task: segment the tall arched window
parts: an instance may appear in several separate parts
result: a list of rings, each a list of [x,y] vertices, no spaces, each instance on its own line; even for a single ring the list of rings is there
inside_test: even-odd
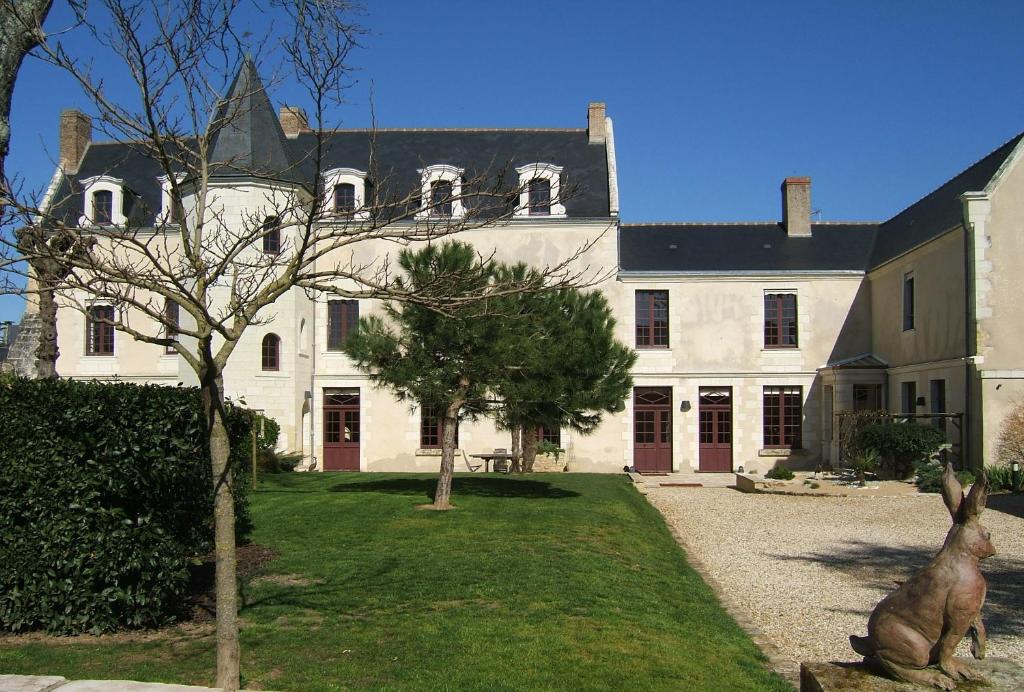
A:
[[[275,334],[271,333],[266,335],[263,339],[262,344],[262,371],[278,371],[280,368],[280,338]]]
[[[267,254],[279,254],[281,243],[279,219],[275,215],[267,218],[263,225],[263,252]]]

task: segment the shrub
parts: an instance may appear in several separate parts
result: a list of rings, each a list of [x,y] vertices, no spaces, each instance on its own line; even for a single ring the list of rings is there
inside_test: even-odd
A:
[[[991,491],[1002,491],[1019,492],[1024,490],[1024,473],[1018,473],[1017,478],[1013,478],[1013,473],[1011,467],[998,465],[993,466],[985,466],[987,475],[989,482],[989,487]]]
[[[536,453],[539,455],[548,455],[553,456],[556,461],[558,460],[562,450],[555,444],[549,441],[545,440],[540,442],[537,444]]]
[[[0,629],[18,631],[41,629],[54,633],[102,632],[124,627],[151,627],[165,624],[179,613],[187,583],[189,561],[212,548],[212,480],[204,434],[200,395],[197,389],[70,381],[9,379],[0,384],[0,407],[6,419],[0,429],[0,595]],[[248,459],[249,418],[241,408],[230,407],[227,420],[236,470]],[[247,485],[241,478],[234,484],[239,536],[244,536],[250,525],[245,490]]]
[[[937,493],[941,491],[941,477],[945,466],[937,460],[927,460],[915,464],[915,483],[921,493]],[[956,476],[962,487],[975,483],[975,476],[969,471],[959,471]]]
[[[862,450],[875,449],[879,455],[879,471],[887,478],[906,479],[914,469],[916,463],[925,461],[935,454],[945,441],[944,433],[934,427],[909,423],[878,423],[864,427],[857,433],[856,448]]]
[[[794,472],[782,466],[777,466],[766,472],[765,477],[770,479],[785,480],[790,480],[794,478]]]

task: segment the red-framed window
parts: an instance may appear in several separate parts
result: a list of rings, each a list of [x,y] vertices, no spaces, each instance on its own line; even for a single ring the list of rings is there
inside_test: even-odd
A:
[[[280,349],[281,345],[280,338],[275,334],[271,333],[264,336],[262,343],[261,353],[262,367],[262,371],[278,371],[280,368]]]
[[[797,309],[797,295],[790,293],[764,295],[764,347],[769,348],[796,348],[798,344]]]
[[[764,447],[769,448],[779,448],[800,449],[802,441],[802,386],[765,386],[763,390],[763,413]]]
[[[329,300],[328,304],[327,339],[327,350],[332,351],[341,351],[346,340],[357,328],[359,316],[359,305],[357,300]]]
[[[86,315],[86,355],[114,355],[114,327],[115,311],[113,306],[96,305],[88,307]]]
[[[545,178],[533,178],[528,184],[528,209],[530,215],[550,215],[551,211],[551,181]]]
[[[635,294],[636,321],[635,328],[636,348],[653,348],[668,347],[669,343],[668,313],[669,307],[669,295],[667,290],[637,290]]]
[[[420,449],[440,449],[442,445],[443,433],[442,427],[443,420],[440,407],[425,404],[420,406]],[[456,425],[455,436],[455,447],[459,447],[459,434],[458,425]]]
[[[540,426],[537,430],[537,436],[538,442],[549,442],[560,448],[561,448],[561,443],[560,428],[551,428]]]
[[[178,304],[173,300],[169,298],[165,300],[164,312],[165,324],[165,333],[167,337],[173,340],[177,340],[179,322],[180,308]],[[173,345],[167,345],[165,348],[165,354],[175,354],[177,351]]]
[[[451,181],[443,180],[437,180],[431,184],[429,216],[451,217],[453,210],[452,196],[453,194],[453,185]]]
[[[350,214],[355,211],[356,205],[355,186],[351,183],[341,183],[334,186],[334,209],[337,214]]]
[[[263,232],[263,252],[267,254],[279,254],[281,246],[281,236],[280,225],[278,217],[273,216],[266,219],[263,225],[262,234]]]
[[[93,193],[92,198],[93,211],[92,218],[94,224],[101,225],[110,225],[112,220],[113,193],[107,190],[101,190]]]

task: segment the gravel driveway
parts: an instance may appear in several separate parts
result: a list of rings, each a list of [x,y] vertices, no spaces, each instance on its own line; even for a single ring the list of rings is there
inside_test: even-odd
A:
[[[791,661],[860,660],[848,645],[848,634],[866,634],[867,617],[880,599],[915,570],[928,562],[941,546],[951,522],[939,495],[917,495],[898,497],[808,497],[750,494],[722,488],[659,488],[648,491],[648,497],[675,530],[688,554],[696,558],[720,588],[727,605],[743,614]],[[1020,496],[992,496],[981,520],[990,530],[998,553],[981,564],[988,583],[988,594],[983,612],[989,636],[989,656],[1008,657],[1024,665],[1024,499]]]

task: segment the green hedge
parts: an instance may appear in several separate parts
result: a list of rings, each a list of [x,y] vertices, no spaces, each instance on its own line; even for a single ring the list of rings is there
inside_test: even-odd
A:
[[[945,441],[945,434],[935,427],[910,423],[877,423],[863,428],[857,432],[854,444],[858,450],[873,450],[879,454],[880,458],[879,468],[884,476],[901,480],[907,478],[914,469],[915,464],[926,461]]]
[[[201,398],[197,389],[55,380],[0,380],[0,629],[19,631],[41,629],[54,633],[97,632],[164,625],[180,614],[188,579],[189,562],[212,549],[212,479],[202,427]],[[244,470],[249,457],[250,412],[232,407],[228,422],[235,468]],[[250,526],[244,473],[234,485],[240,536],[244,537]]]

